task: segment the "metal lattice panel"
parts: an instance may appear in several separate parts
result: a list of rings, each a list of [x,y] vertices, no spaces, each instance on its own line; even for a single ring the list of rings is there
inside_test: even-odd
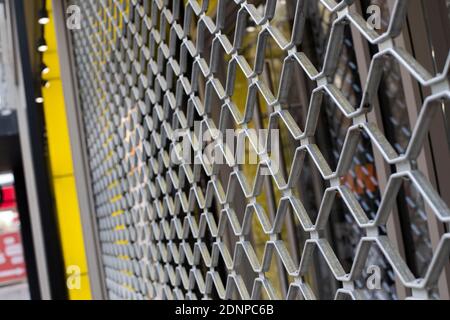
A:
[[[83,14],[82,29],[73,32],[73,46],[84,121],[107,288],[110,298],[147,299],[219,298],[223,299],[296,298],[395,298],[395,280],[410,290],[412,298],[429,298],[449,260],[450,234],[443,233],[440,243],[429,256],[421,256],[421,275],[414,275],[385,228],[403,183],[408,183],[407,202],[412,204],[418,232],[428,218],[421,214],[425,206],[444,227],[450,220],[450,209],[416,165],[432,119],[450,98],[448,76],[450,57],[442,74],[432,75],[393,41],[403,28],[408,0],[397,0],[389,18],[383,21],[384,33],[376,33],[355,9],[351,0],[336,2],[332,0],[266,1],[221,0],[217,1],[117,0],[74,1]],[[416,123],[406,131],[398,124],[394,146],[375,122],[368,121],[382,82],[391,94],[392,120],[402,121],[401,109],[406,107],[397,101],[394,63],[401,66],[420,84],[432,92],[425,100]],[[361,83],[355,57],[350,27],[378,50],[372,57],[367,81]],[[254,167],[240,164],[220,133],[228,129],[240,129],[239,138],[248,141],[246,152],[256,153],[257,163]],[[365,267],[376,264],[383,270],[383,294],[375,294],[364,287]],[[386,165],[393,168],[383,193],[378,186],[374,153],[380,154]],[[215,154],[224,156],[225,164],[212,163],[205,153],[201,137],[210,134]],[[274,157],[273,132],[280,130],[282,157]],[[262,143],[252,133],[252,129],[271,129]],[[181,134],[193,157],[188,161],[179,140]],[[278,17],[280,6],[292,6],[283,13],[290,17],[285,22]],[[275,71],[279,79],[272,81],[268,70]],[[299,78],[310,85],[310,90],[300,86]],[[419,235],[417,243],[429,246]],[[307,97],[293,100],[296,93]],[[306,28],[313,36],[307,40]]]

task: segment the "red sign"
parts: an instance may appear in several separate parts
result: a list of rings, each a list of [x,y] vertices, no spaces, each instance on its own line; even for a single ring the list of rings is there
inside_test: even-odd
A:
[[[15,282],[21,281],[26,279],[26,271],[21,240],[19,232],[14,232],[12,233],[0,234],[0,284]]]
[[[4,210],[9,209],[15,208],[16,204],[15,190],[13,186],[3,187],[0,186],[0,209]]]

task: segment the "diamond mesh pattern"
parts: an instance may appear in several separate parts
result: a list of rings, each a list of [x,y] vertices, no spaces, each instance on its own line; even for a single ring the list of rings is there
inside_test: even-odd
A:
[[[395,298],[394,278],[410,290],[412,298],[428,298],[449,258],[450,235],[446,232],[430,257],[424,257],[425,272],[417,279],[386,232],[386,223],[393,211],[403,180],[414,187],[414,193],[442,224],[450,222],[450,210],[416,166],[432,117],[449,97],[448,68],[436,76],[430,75],[409,53],[392,42],[403,26],[408,0],[398,0],[383,34],[369,28],[364,19],[350,7],[353,1],[291,1],[290,21],[279,21],[275,13],[283,1],[166,1],[72,0],[83,12],[82,29],[73,33],[73,46],[80,92],[107,288],[111,299],[248,299]],[[405,68],[419,83],[433,92],[425,101],[417,121],[409,130],[407,144],[391,145],[382,130],[368,120],[385,70],[394,61]],[[198,140],[204,132],[223,131],[238,127],[258,156],[258,165],[253,169],[239,164],[230,155],[229,146],[212,133],[216,152],[224,153],[226,165],[209,165]],[[379,48],[373,57],[367,83],[360,83],[349,26],[354,27],[369,43]],[[249,131],[254,127],[280,129],[285,160],[274,160],[271,144],[258,145]],[[295,87],[299,75],[313,85],[302,117],[291,100],[292,90],[308,90]],[[367,264],[382,268],[384,294],[378,295],[364,287]],[[380,153],[385,162],[394,168],[385,191],[379,191],[373,153]],[[177,143],[177,132],[183,132],[196,161],[186,162]],[[319,117],[326,120],[330,147],[322,143]],[[271,69],[280,69],[278,81],[267,81],[267,63]],[[305,30],[312,29],[314,49],[307,48]],[[324,189],[309,188],[315,172]],[[393,101],[393,120],[401,107]]]

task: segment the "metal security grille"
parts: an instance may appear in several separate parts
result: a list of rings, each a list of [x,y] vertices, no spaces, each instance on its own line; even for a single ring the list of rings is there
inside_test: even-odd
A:
[[[336,1],[330,0],[266,1],[220,0],[216,1],[118,0],[68,1],[80,8],[82,28],[72,32],[74,58],[92,181],[106,286],[110,299],[350,299],[445,298],[448,293],[447,271],[450,252],[450,211],[442,195],[448,190],[438,190],[423,171],[420,163],[434,119],[448,113],[450,54],[442,71],[431,73],[405,48],[396,41],[406,26],[408,1]],[[424,97],[414,122],[409,120],[404,89],[406,75],[416,83]],[[364,8],[376,4],[384,15],[379,29],[373,29],[367,22]],[[361,71],[361,43],[370,49],[365,77]],[[238,131],[236,147],[231,147],[224,138],[228,129]],[[256,159],[256,164],[238,162],[239,151]],[[429,224],[438,225],[437,244],[431,241]],[[211,157],[220,155],[226,163],[211,162]],[[213,153],[205,153],[205,134]],[[253,132],[264,129],[267,134],[260,139]],[[383,122],[371,116],[378,112]]]

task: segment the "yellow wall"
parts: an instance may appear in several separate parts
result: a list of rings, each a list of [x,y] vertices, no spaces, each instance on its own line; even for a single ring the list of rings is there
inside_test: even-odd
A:
[[[52,180],[53,184],[63,254],[66,267],[77,266],[81,269],[81,289],[68,289],[70,300],[82,300],[91,299],[91,295],[88,276],[88,272],[83,241],[80,214],[77,197],[68,129],[65,109],[64,100],[57,49],[56,37],[51,4],[51,0],[46,0],[50,18],[50,23],[45,26],[45,36],[49,49],[43,56],[44,63],[50,68],[50,73],[43,77],[50,81],[50,88],[42,88],[44,101],[44,106]]]

